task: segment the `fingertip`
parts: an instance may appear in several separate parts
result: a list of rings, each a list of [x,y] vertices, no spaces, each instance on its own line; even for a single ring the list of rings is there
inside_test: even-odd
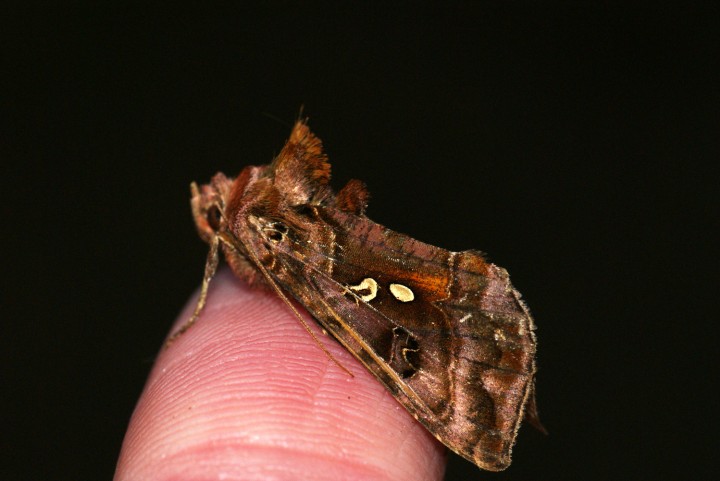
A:
[[[224,268],[212,283],[207,305],[198,323],[160,354],[134,412],[120,456],[115,477],[116,481],[155,479],[243,479],[442,479],[446,450],[397,403],[382,385],[336,342],[326,336],[310,321],[311,327],[335,358],[354,373],[352,378],[331,362],[276,295],[246,286]],[[178,322],[186,319],[194,306],[188,306]]]

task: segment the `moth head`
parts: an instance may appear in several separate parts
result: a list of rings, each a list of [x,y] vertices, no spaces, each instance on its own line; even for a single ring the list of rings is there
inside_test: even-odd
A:
[[[205,184],[198,186],[194,181],[191,185],[191,208],[198,232],[201,238],[207,242],[209,242],[224,228],[227,221],[226,212],[226,207],[227,199],[233,183],[234,182],[221,173],[217,173],[211,180],[210,184]]]
[[[267,167],[247,166],[235,180],[227,177],[222,173],[215,174],[209,183],[198,186],[195,182],[191,184],[191,206],[193,215],[200,237],[208,243],[221,232],[230,230],[230,224],[237,215],[252,204],[248,199],[258,198],[263,183],[268,183],[270,179],[264,179],[264,173]]]

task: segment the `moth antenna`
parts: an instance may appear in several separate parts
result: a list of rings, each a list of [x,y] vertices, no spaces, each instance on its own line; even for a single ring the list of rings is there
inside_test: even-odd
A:
[[[273,114],[265,111],[261,112],[261,116],[262,115],[272,120],[273,120],[282,125],[289,128],[292,128],[292,125],[288,123],[284,120]]]
[[[249,243],[245,244],[253,262],[256,264],[263,275],[279,296],[292,311],[296,317],[315,342],[331,361],[344,371],[351,377],[354,377],[353,373],[341,364],[327,349],[312,331],[307,323],[282,290],[272,278],[267,270],[260,262],[255,252]]]
[[[199,298],[193,313],[189,320],[185,323],[174,333],[169,337],[163,348],[166,349],[192,326],[197,320],[206,303],[207,295],[210,282],[216,273],[219,261],[219,255],[218,251],[219,241],[219,235],[214,235],[211,240],[209,253],[207,257],[201,290]]]

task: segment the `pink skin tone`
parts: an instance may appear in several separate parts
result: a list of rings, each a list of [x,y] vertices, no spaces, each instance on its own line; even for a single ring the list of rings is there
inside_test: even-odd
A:
[[[355,375],[351,378],[325,355],[282,301],[274,293],[248,287],[223,268],[211,284],[207,304],[198,322],[169,348],[161,351],[132,417],[115,473],[115,481],[212,480],[440,480],[445,467],[445,448],[417,423],[364,367],[331,338],[325,336],[313,320],[300,308],[309,325],[334,357]],[[194,297],[179,317],[174,329],[188,319],[196,301]]]

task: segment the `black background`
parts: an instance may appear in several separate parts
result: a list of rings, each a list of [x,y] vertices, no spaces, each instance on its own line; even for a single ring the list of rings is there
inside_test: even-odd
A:
[[[717,267],[718,84],[711,72],[718,64],[717,9],[687,4],[675,9],[572,2],[507,2],[330,6],[257,5],[230,9],[72,4],[11,9],[3,45],[2,118],[2,381],[0,479],[110,479],[129,417],[164,334],[201,278],[206,249],[195,233],[188,207],[188,182],[206,180],[218,170],[234,176],[245,165],[266,163],[279,151],[301,106],[331,156],[336,188],[354,176],[365,180],[371,192],[370,218],[429,243],[455,250],[478,248],[507,269],[533,311],[539,330],[538,402],[549,437],[525,426],[519,437],[512,466],[502,474],[483,473],[453,457],[446,479],[701,479],[707,477],[718,440],[710,419],[718,407],[709,390],[717,379],[717,313],[709,307],[718,286],[710,277]]]

